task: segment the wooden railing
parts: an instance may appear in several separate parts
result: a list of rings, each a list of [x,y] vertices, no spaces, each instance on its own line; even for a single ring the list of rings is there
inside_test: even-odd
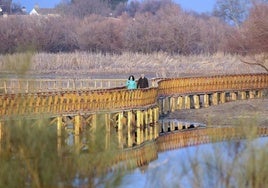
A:
[[[240,91],[254,89],[261,89],[268,88],[268,74],[247,74],[245,75],[230,75],[220,76],[200,77],[182,78],[178,78],[166,79],[159,82],[158,89],[159,95],[185,94],[205,93],[209,92],[224,91]]]
[[[124,89],[97,90],[85,91],[54,92],[39,93],[17,94],[8,94],[0,95],[0,116],[33,115],[46,115],[44,114],[52,115],[50,114],[56,115],[70,113],[68,114],[84,113],[100,111],[110,111],[118,109],[136,108],[145,106],[155,104],[157,100],[157,88],[150,88],[143,90],[131,90],[131,91]]]
[[[127,79],[0,79],[0,93],[10,94],[11,93],[33,93],[42,92],[65,91],[79,91],[99,89],[103,89],[121,87],[125,86],[126,80]]]

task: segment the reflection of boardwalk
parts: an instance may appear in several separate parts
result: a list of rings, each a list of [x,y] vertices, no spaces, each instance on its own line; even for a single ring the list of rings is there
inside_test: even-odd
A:
[[[151,142],[147,142],[130,150],[123,151],[119,158],[118,162],[122,160],[126,161],[126,164],[131,166],[134,168],[138,166],[148,165],[149,162],[157,159],[158,153],[170,150],[186,147],[218,142],[244,139],[268,136],[268,126],[247,128],[243,127],[235,127],[227,126],[225,127],[204,127],[192,129],[186,129],[182,131],[175,130],[175,131],[160,135],[155,141]]]
[[[157,142],[158,152],[185,147],[209,143],[224,141],[244,139],[249,137],[268,136],[268,128],[267,126],[246,128],[242,126],[240,127],[231,127],[228,126],[224,127],[216,127],[198,128],[198,129],[173,132],[168,133],[161,136],[157,139]]]

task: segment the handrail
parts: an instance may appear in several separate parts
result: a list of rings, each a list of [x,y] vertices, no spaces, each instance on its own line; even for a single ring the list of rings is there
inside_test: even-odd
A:
[[[6,93],[4,94],[13,93],[32,93],[52,91],[67,91],[82,90],[103,89],[119,87],[124,86],[126,81],[125,79],[17,79],[14,78],[10,79],[0,79],[0,93]]]
[[[137,108],[149,105],[155,104],[157,100],[157,88],[149,88],[144,90],[138,89],[134,90],[120,89],[110,89],[98,90],[78,91],[52,92],[13,94],[8,94],[0,95],[0,115],[11,116],[22,115],[55,114],[60,114],[86,112],[106,111],[119,109],[126,108]]]
[[[162,80],[158,83],[158,87],[159,95],[185,94],[193,93],[203,93],[219,91],[231,91],[238,90],[240,91],[250,89],[261,89],[268,88],[268,74],[247,74],[243,75],[233,75],[201,77],[179,78],[171,78]]]

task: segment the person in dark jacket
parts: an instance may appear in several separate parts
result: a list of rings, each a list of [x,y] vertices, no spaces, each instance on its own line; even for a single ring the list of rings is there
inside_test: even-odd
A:
[[[137,86],[137,88],[145,88],[149,87],[149,83],[147,78],[146,78],[144,74],[141,74],[141,76],[138,81]]]

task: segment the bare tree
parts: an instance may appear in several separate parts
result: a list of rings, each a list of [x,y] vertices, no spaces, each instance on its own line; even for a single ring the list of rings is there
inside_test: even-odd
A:
[[[12,11],[11,10],[12,0],[0,0],[0,6],[3,13],[6,13],[11,14]]]
[[[108,17],[103,17],[96,15],[91,15],[81,21],[79,27],[77,27],[78,40],[80,48],[83,50],[89,51],[100,52],[98,51],[105,52],[112,52],[117,53],[121,52],[122,48],[122,34],[124,30],[125,26],[124,27],[124,22],[120,19]]]
[[[248,46],[244,46],[244,50],[246,51],[249,56],[245,57],[240,57],[241,61],[248,64],[257,65],[263,68],[268,72],[268,18],[268,4],[266,3],[258,3],[260,4],[255,4],[250,13],[249,18],[245,23],[243,26],[243,31],[245,43],[249,45]]]
[[[87,16],[92,14],[96,14],[106,16],[111,12],[109,5],[107,1],[93,0],[74,0],[70,2],[64,2],[58,5],[57,8],[67,15],[71,15],[79,18],[83,18]]]
[[[248,11],[251,5],[251,4],[250,0],[217,0],[213,11],[213,15],[220,18],[226,22],[230,24],[234,25],[237,27],[239,27],[243,21],[247,18],[248,14]]]
[[[219,51],[225,51],[227,43],[226,38],[227,37],[233,33],[234,28],[230,27],[229,25],[225,24],[220,20],[216,17],[210,17],[206,19],[198,19],[198,23],[200,30],[200,40],[199,47],[202,53],[208,53],[212,54],[215,53]]]

